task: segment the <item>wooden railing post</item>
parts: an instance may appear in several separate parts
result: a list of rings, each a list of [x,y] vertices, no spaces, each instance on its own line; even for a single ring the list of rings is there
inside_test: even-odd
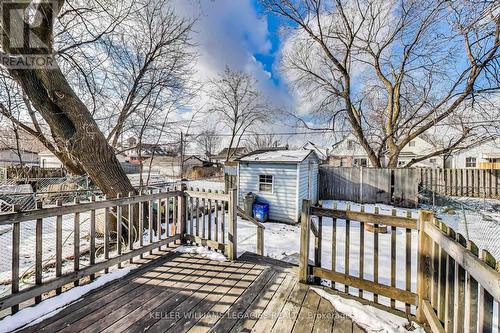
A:
[[[20,223],[12,223],[12,250],[11,275],[12,279],[11,286],[11,293],[15,294],[19,292],[19,280],[20,246],[21,242],[20,241],[20,227],[21,229]],[[11,307],[11,313],[13,314],[17,313],[19,309],[19,305],[17,304]],[[18,212],[19,210],[17,206],[13,207],[14,212]]]
[[[309,200],[304,199],[302,204],[301,221],[301,227],[300,250],[299,275],[299,281],[302,283],[307,283],[309,272],[309,265],[308,261],[309,253],[310,227],[310,223],[311,204]]]
[[[177,210],[178,218],[179,224],[178,222],[179,227],[180,241],[183,244],[187,243],[186,242],[185,236],[186,230],[186,199],[185,192],[187,187],[184,183],[180,185],[180,191],[182,192],[178,200],[178,205],[179,205]]]
[[[426,224],[432,223],[433,217],[433,212],[421,210],[419,213],[419,232],[418,255],[417,293],[418,297],[417,316],[417,321],[421,322],[425,321],[424,309],[423,302],[430,300],[430,289],[432,282],[431,243],[430,239],[425,233]]]
[[[237,257],[237,190],[233,188],[230,192],[229,205],[228,204],[229,216],[228,244],[229,245],[228,256],[229,260],[235,260]]]
[[[257,254],[263,256],[264,254],[264,229],[260,227],[257,227]]]

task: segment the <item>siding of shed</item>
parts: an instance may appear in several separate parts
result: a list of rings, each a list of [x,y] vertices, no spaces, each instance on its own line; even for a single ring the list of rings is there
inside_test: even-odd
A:
[[[255,193],[261,200],[270,204],[269,219],[274,221],[285,222],[293,222],[297,221],[296,201],[297,195],[297,164],[265,163],[240,163],[239,168],[239,184],[238,188],[239,204],[243,208],[243,194],[250,192]],[[259,175],[273,175],[273,193],[261,193],[258,189]]]
[[[318,197],[318,162],[316,158],[311,155],[306,159],[299,164],[299,173],[298,171],[299,183],[297,201],[297,211],[300,217],[301,206],[304,199],[308,199],[312,201],[313,205],[317,201]]]

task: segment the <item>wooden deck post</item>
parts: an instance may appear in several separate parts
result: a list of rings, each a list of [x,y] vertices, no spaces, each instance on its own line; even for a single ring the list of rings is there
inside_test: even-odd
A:
[[[263,256],[264,254],[264,229],[260,227],[257,227],[257,254]]]
[[[229,219],[228,242],[228,253],[227,253],[229,260],[235,260],[237,257],[237,190],[233,188],[230,192],[229,204],[228,207]]]
[[[431,243],[429,238],[425,233],[426,224],[432,223],[433,217],[433,212],[421,210],[419,213],[419,232],[418,255],[417,293],[418,297],[417,314],[417,321],[421,322],[421,323],[425,321],[424,309],[423,302],[430,300],[430,289],[432,282],[432,264],[430,259],[431,257]]]
[[[301,221],[301,227],[300,250],[299,273],[299,282],[303,283],[307,283],[308,279],[309,271],[309,265],[308,261],[309,253],[310,229],[310,222],[311,204],[309,200],[304,199],[302,204]]]
[[[180,186],[180,191],[182,192],[179,198],[178,203],[177,216],[179,223],[178,222],[179,228],[180,240],[181,244],[185,244],[186,242],[185,236],[186,230],[186,200],[185,191],[187,187],[183,182]]]

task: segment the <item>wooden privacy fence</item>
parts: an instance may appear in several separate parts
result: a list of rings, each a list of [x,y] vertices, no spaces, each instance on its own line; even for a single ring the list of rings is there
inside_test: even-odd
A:
[[[483,251],[479,259],[477,246],[472,242],[466,242],[463,237],[434,218],[432,212],[420,211],[418,219],[412,218],[410,212],[403,216],[396,216],[397,212],[393,210],[391,215],[381,215],[377,209],[374,213],[366,213],[362,207],[360,211],[330,209],[311,206],[309,201],[304,200],[302,210],[299,279],[305,283],[319,283],[321,279],[330,281],[332,289],[363,298],[369,302],[402,312],[409,316],[415,314],[419,322],[424,323],[434,332],[492,332],[494,325],[500,325],[498,317],[494,323],[493,314],[494,304],[500,302],[500,273],[495,270],[495,261],[487,251]],[[332,249],[323,247],[325,235],[325,218],[332,218]],[[309,261],[310,239],[312,233],[314,240],[314,261]],[[331,263],[325,263],[321,258],[331,250]],[[381,225],[390,227],[389,234],[381,234],[379,229]],[[368,225],[373,231],[372,241],[368,243]],[[339,249],[338,239],[344,239],[343,249]],[[338,271],[339,261],[343,263],[344,268]],[[388,274],[381,279],[381,273],[388,270]],[[386,246],[381,246],[383,240]],[[371,265],[365,265],[369,261]]]
[[[406,207],[415,207],[418,203],[418,196],[419,170],[410,168],[406,169],[373,168],[353,167],[336,167],[321,165],[319,169],[319,179],[318,188],[320,200],[344,200],[362,203],[378,203],[395,204]]]
[[[236,189],[227,194],[196,189],[186,189],[183,185],[176,190],[142,192],[137,195],[131,194],[126,197],[119,196],[112,199],[91,197],[91,202],[81,203],[77,199],[73,204],[65,205],[59,200],[54,207],[42,208],[41,202],[36,202],[36,209],[22,212],[16,212],[0,215],[0,228],[11,227],[10,233],[2,234],[2,241],[9,238],[12,250],[0,253],[0,264],[10,261],[10,279],[3,285],[10,285],[11,293],[0,298],[0,313],[10,307],[12,313],[18,312],[20,304],[29,305],[33,300],[36,305],[51,292],[55,290],[57,295],[70,284],[77,286],[81,280],[88,277],[93,280],[96,274],[102,272],[108,273],[109,268],[116,265],[119,269],[124,262],[161,248],[177,241],[205,246],[223,253],[230,259],[237,258],[237,212]],[[250,219],[257,227],[257,252],[262,253],[264,245],[263,230],[264,226]],[[34,266],[33,281],[29,282],[23,263],[32,259]],[[34,244],[24,244],[30,239],[28,233],[31,229],[35,231]],[[50,242],[47,237],[47,230],[53,230],[55,241]],[[89,221],[89,230],[81,228],[84,219]],[[89,247],[84,249],[83,244],[88,237]],[[53,259],[48,260],[47,256],[55,254]],[[67,243],[69,238],[73,243]],[[81,233],[88,232],[88,236]]]
[[[419,169],[420,173],[420,183],[422,189],[434,192],[442,195],[474,197],[495,198],[500,198],[500,169],[483,170],[479,169]]]

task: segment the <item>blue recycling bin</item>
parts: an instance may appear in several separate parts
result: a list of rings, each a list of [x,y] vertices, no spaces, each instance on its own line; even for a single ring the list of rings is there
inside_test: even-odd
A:
[[[253,217],[257,220],[262,222],[266,222],[268,220],[269,214],[269,204],[267,203],[259,202],[255,202],[253,205]]]

